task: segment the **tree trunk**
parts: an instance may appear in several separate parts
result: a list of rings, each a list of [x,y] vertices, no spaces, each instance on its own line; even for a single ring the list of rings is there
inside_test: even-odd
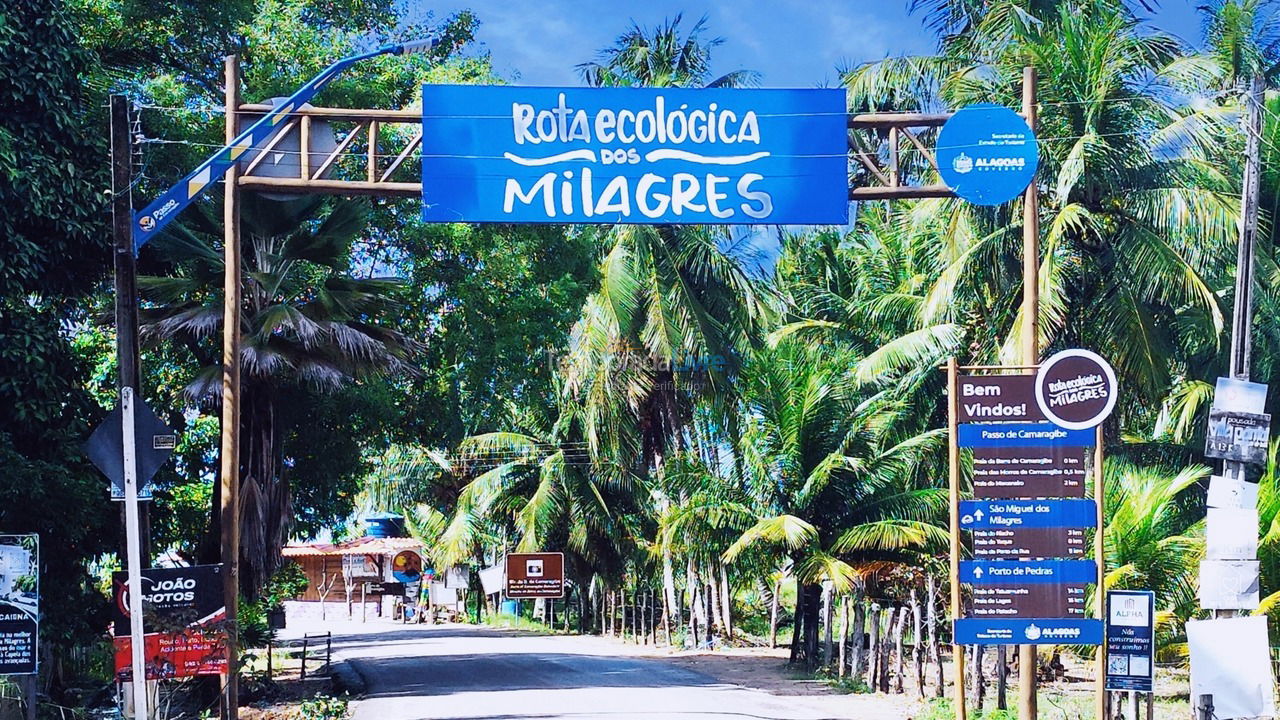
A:
[[[1001,710],[1007,710],[1007,646],[1002,644],[997,646],[996,672],[997,676],[996,680],[997,696],[997,708]]]
[[[986,679],[983,667],[983,663],[985,648],[983,645],[973,646],[973,658],[974,658],[972,671],[973,679],[973,707],[978,711],[982,710],[985,697]]]
[[[928,636],[928,642],[931,659],[935,666],[936,676],[935,697],[942,699],[945,695],[945,679],[939,638],[937,630],[937,617],[936,613],[937,599],[936,577],[931,573],[926,574],[927,615],[926,620]]]
[[[841,614],[840,631],[838,645],[837,675],[841,680],[845,677],[850,614],[850,601],[849,597],[845,596],[841,598]]]
[[[860,590],[854,597],[853,602],[852,645],[850,657],[850,671],[851,679],[856,683],[862,679],[866,662],[866,605]]]
[[[903,636],[909,610],[905,605],[898,609],[898,620],[895,629],[896,676],[894,686],[895,693],[904,694],[905,658]]]
[[[868,612],[870,622],[869,633],[869,653],[868,662],[869,668],[868,687],[874,690],[878,689],[880,665],[880,622],[881,616],[880,607],[877,603],[871,602]]]
[[[882,611],[885,615],[883,636],[879,644],[879,680],[878,684],[880,691],[887,694],[890,690],[890,640],[893,634],[895,623],[898,615],[893,607]]]
[[[797,599],[793,616],[793,627],[790,652],[790,664],[796,664],[800,662],[802,654],[801,649],[801,645],[803,637],[804,609],[803,595],[799,581],[797,579]]]
[[[833,607],[834,593],[830,583],[823,583],[822,588],[821,600],[822,604],[823,641],[821,661],[822,667],[829,667],[833,654]]]
[[[672,630],[673,622],[678,625],[681,612],[676,597],[673,564],[669,548],[664,544],[662,550],[663,624],[666,643],[668,647],[672,645]]]
[[[917,588],[911,587],[910,594],[911,611],[913,620],[912,633],[913,655],[916,683],[919,696],[924,699],[925,693],[924,666],[924,647],[922,631],[922,615]]]
[[[720,576],[720,596],[723,604],[722,615],[724,623],[724,634],[727,640],[732,640],[734,633],[733,629],[732,606],[733,595],[726,566],[722,563],[719,564]]]
[[[709,570],[707,574],[706,591],[706,596],[710,611],[711,622],[718,633],[723,636],[725,626],[722,614],[722,605],[719,598],[719,589],[715,574],[713,570]]]
[[[770,634],[769,645],[771,649],[776,648],[777,644],[777,635],[780,604],[780,596],[782,580],[781,576],[773,583],[772,595],[770,605]]]
[[[804,647],[806,668],[811,671],[815,670],[819,651],[819,620],[822,589],[820,585],[814,584],[805,584],[803,588],[805,612],[804,625]]]
[[[700,647],[699,626],[704,625],[699,617],[703,610],[702,604],[699,596],[700,592],[696,569],[691,555],[686,562],[686,590],[689,607],[689,634],[692,639],[693,649]]]

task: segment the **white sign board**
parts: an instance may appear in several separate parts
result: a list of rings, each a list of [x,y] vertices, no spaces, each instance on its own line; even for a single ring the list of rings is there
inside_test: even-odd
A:
[[[1259,604],[1259,563],[1255,561],[1209,560],[1201,560],[1199,571],[1199,596],[1201,607],[1208,609],[1218,609],[1231,610],[1238,609],[1249,610],[1256,609]]]
[[[1274,717],[1275,713],[1271,667],[1268,646],[1267,618],[1263,616],[1188,621],[1186,626],[1191,665],[1191,698],[1194,707],[1201,695],[1212,694],[1215,717],[1221,720],[1243,718]]]
[[[1257,414],[1264,413],[1268,385],[1224,377],[1219,377],[1216,382],[1215,394],[1212,407],[1226,411]]]
[[[452,606],[457,604],[458,600],[458,594],[456,589],[448,587],[445,583],[437,582],[432,582],[430,586],[430,602],[434,605],[445,605]]]
[[[1211,476],[1207,497],[1207,505],[1211,508],[1240,509],[1257,509],[1258,484],[1237,479],[1219,476]]]
[[[1257,509],[1235,509],[1210,507],[1207,511],[1206,532],[1206,558],[1212,560],[1253,560],[1257,558],[1259,521]]]
[[[496,594],[501,592],[504,586],[504,569],[503,565],[499,564],[481,570],[479,574],[484,593],[488,595]]]

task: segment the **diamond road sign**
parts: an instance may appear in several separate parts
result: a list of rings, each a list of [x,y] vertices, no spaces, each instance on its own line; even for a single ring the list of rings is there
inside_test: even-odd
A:
[[[177,439],[176,432],[168,426],[143,402],[137,402],[135,409],[135,436],[137,445],[138,498],[151,499],[151,480],[172,454]],[[113,409],[104,421],[93,433],[82,447],[95,466],[111,481],[111,496],[113,500],[124,500],[122,413],[120,408]]]

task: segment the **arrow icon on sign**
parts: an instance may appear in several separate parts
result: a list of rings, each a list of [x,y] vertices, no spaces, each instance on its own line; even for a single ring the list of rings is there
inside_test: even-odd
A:
[[[973,572],[975,578],[981,578],[984,573],[980,565],[979,567],[975,567]]]
[[[980,522],[985,514],[980,510],[975,510],[973,514],[977,521]]]

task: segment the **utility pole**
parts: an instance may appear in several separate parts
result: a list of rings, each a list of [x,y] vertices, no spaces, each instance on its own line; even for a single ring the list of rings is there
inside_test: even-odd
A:
[[[1023,238],[1022,365],[1035,367],[1039,362],[1039,241],[1038,188],[1034,178],[1025,190],[1023,208]],[[1033,720],[1037,717],[1037,687],[1038,655],[1036,646],[1032,644],[1019,645],[1019,666],[1018,719]],[[1027,66],[1023,72],[1022,114],[1032,132],[1036,131],[1036,95],[1037,75],[1036,68]]]
[[[141,578],[144,557],[138,498],[135,411],[139,399],[138,322],[136,288],[136,266],[132,236],[131,163],[131,136],[128,101],[123,95],[111,95],[110,100],[110,135],[112,178],[112,221],[119,400],[122,411],[123,465],[125,501],[122,505],[126,535],[124,555],[128,572],[131,636],[133,717],[142,720],[149,718],[145,674]]]
[[[1233,313],[1230,358],[1230,373],[1233,378],[1248,381],[1250,374],[1251,348],[1250,331],[1253,317],[1254,263],[1254,249],[1258,223],[1261,163],[1260,154],[1260,140],[1263,129],[1263,104],[1264,82],[1259,74],[1252,79],[1248,100],[1246,160],[1242,185],[1242,204]],[[1224,474],[1243,480],[1244,464],[1227,460],[1224,464]]]
[[[238,716],[238,624],[240,513],[239,489],[240,385],[240,334],[241,276],[240,212],[237,165],[232,164],[225,174],[224,225],[224,328],[222,365],[220,483],[220,511],[221,557],[223,565],[224,599],[230,630],[227,634],[227,673],[222,704],[223,720],[235,720]],[[230,55],[225,58],[225,135],[228,145],[236,138],[240,75],[238,55]]]

